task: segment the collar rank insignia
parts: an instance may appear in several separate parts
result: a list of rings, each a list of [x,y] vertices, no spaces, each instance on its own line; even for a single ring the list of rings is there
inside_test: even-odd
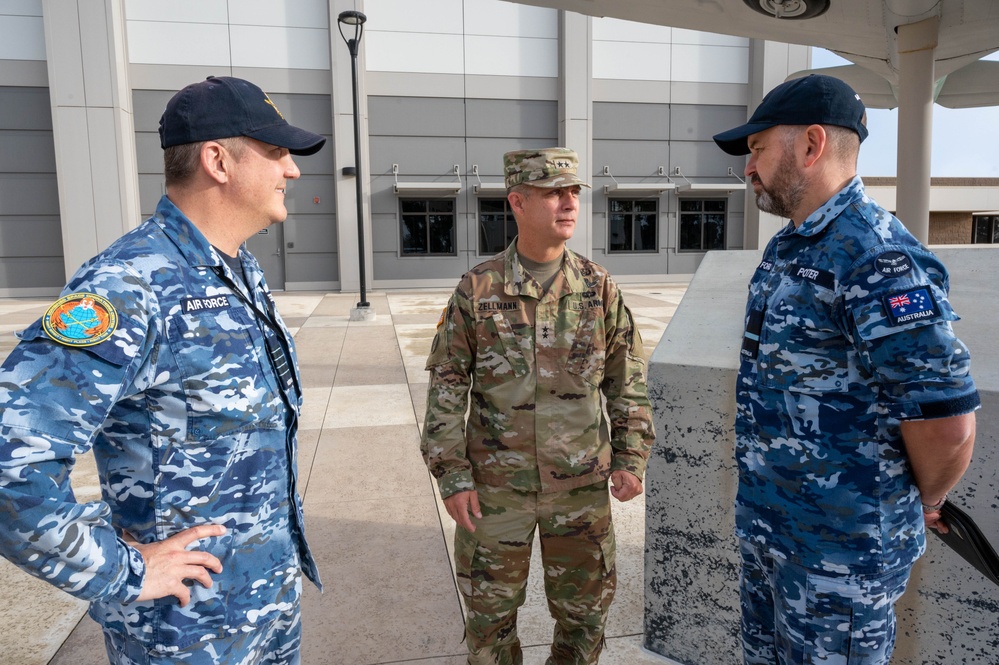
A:
[[[43,329],[54,341],[73,347],[83,347],[96,345],[108,339],[116,329],[118,322],[117,312],[107,299],[91,293],[76,293],[64,297],[55,302],[47,311],[42,320]]]

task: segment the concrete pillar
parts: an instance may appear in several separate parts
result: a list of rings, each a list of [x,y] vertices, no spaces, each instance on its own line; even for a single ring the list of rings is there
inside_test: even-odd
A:
[[[365,89],[365,61],[366,39],[362,34],[357,58],[361,148],[360,152],[361,164],[355,164],[352,68],[350,52],[340,32],[337,18],[341,12],[348,10],[364,11],[363,0],[329,0],[329,6],[332,88],[334,171],[336,198],[337,243],[340,274],[340,288],[342,292],[360,292],[356,184],[355,178],[362,177],[363,218],[365,257],[365,288],[369,290],[373,277],[373,261],[371,232],[370,167],[367,114],[367,101]],[[354,166],[358,175],[343,175],[342,170],[346,166]],[[344,27],[344,34],[350,39],[353,35],[353,27]]]
[[[559,11],[559,144],[576,151],[579,157],[579,173],[584,180],[592,184],[592,19],[588,16],[572,12]],[[586,191],[580,198],[580,208],[575,234],[567,244],[570,249],[589,257],[593,248],[592,191]]]
[[[56,160],[65,270],[68,277],[85,261],[140,222],[140,213],[131,91],[129,83],[124,8],[124,0],[43,0],[43,14]]]
[[[751,39],[750,43],[749,56],[749,74],[747,119],[755,110],[767,92],[786,80],[788,75],[811,68],[811,48],[807,46],[793,45],[756,39]],[[773,235],[786,224],[785,220],[769,213],[763,213],[757,208],[752,186],[748,184],[746,192],[743,245],[745,249],[762,249]]]
[[[898,116],[897,195],[898,206],[896,215],[912,234],[924,244],[929,244],[929,208],[931,173],[932,111],[934,96],[934,62],[940,18],[934,17],[916,23],[900,25],[897,29],[899,59]]]
[[[762,254],[758,251],[708,252],[649,362],[649,386],[658,437],[647,470],[644,646],[649,650],[690,665],[728,665],[741,660],[738,587],[739,559],[734,533],[734,501],[738,481],[734,455],[735,388],[747,283]],[[926,663],[995,662],[995,620],[999,607],[999,589],[931,534],[926,555],[916,564],[907,592],[898,605],[898,637],[892,665],[914,665]],[[953,326],[972,354],[972,371],[982,399],[974,458],[966,475],[950,496],[973,516],[995,546],[999,546],[999,513],[993,508],[999,499],[999,351],[994,342],[999,296],[991,285],[999,250],[991,248],[936,249],[936,253],[950,270],[951,302],[962,319]]]

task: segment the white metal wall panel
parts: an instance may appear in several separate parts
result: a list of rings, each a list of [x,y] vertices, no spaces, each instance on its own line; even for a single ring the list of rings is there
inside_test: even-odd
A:
[[[540,8],[498,0],[467,0],[464,4],[464,32],[469,35],[517,36],[521,37],[550,38],[555,39],[558,35],[557,11],[545,8]]]
[[[227,0],[171,0],[167,2],[160,0],[125,0],[126,19],[132,21],[209,23],[226,24],[229,20],[229,9]]]
[[[328,14],[328,0],[294,0],[282,2],[271,0],[229,0],[228,9],[228,20],[233,24],[245,25],[297,27],[328,30],[329,21]]]
[[[132,64],[159,64],[227,67],[231,66],[228,24],[202,23],[183,23],[159,21],[141,21],[127,20],[127,28],[129,59]]]
[[[257,67],[262,68],[330,70],[330,47],[328,30],[292,27],[270,27],[233,24],[230,28],[232,66],[237,67]]]
[[[475,75],[520,76],[533,77],[558,77],[558,39],[545,39],[517,37],[467,36],[465,40],[465,73]]]
[[[0,60],[29,60],[42,61],[46,60],[43,20],[39,12],[39,16],[31,16],[0,14]]]
[[[622,42],[598,41],[592,43],[593,77],[599,79],[669,81],[673,54],[671,44],[643,42],[628,43]]]
[[[558,76],[557,11],[528,7],[495,0],[368,0],[363,7],[368,18],[363,45],[367,70],[373,72],[395,72],[534,77],[553,77]]]
[[[592,23],[592,33],[594,41],[644,42],[660,43],[671,43],[673,28],[666,26],[655,25],[610,18],[595,18]]]
[[[378,31],[397,32],[412,32],[426,34],[446,34],[461,35],[463,31],[463,0],[366,0],[363,10],[368,19],[365,25],[365,37]]]
[[[704,45],[674,44],[672,48],[671,73],[671,80],[704,83],[748,83],[748,62],[749,54],[748,47],[739,47]]]
[[[362,42],[365,53],[365,62],[368,71],[391,71],[417,73],[461,74],[464,70],[463,39],[460,34],[425,34],[366,30]]]

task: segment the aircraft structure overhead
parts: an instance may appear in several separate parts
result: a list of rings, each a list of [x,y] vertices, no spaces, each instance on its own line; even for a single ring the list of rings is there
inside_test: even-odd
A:
[[[930,163],[930,138],[933,102],[953,109],[999,105],[999,61],[981,61],[983,57],[999,50],[999,2],[992,0],[525,0],[507,0],[516,3],[564,10],[599,17],[606,17],[758,39],[826,48],[855,65],[793,73],[790,79],[818,71],[839,77],[859,92],[869,108],[899,108],[897,190],[898,216],[922,242],[927,242],[929,218]]]

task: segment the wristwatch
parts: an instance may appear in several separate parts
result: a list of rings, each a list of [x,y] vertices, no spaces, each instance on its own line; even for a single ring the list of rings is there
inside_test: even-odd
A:
[[[921,504],[923,513],[926,514],[937,512],[939,512],[947,500],[947,494],[945,494],[937,503],[930,505],[923,503]]]

